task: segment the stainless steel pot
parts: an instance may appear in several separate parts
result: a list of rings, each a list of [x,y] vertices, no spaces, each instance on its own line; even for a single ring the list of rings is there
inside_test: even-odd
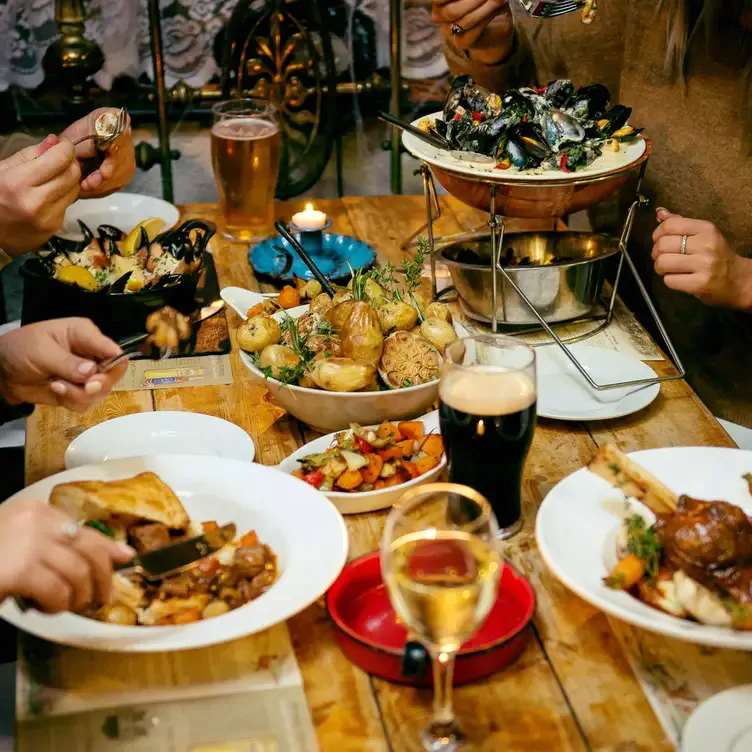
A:
[[[501,252],[502,257],[529,261],[524,265],[505,264],[511,276],[547,322],[561,322],[582,317],[591,313],[599,299],[605,278],[607,259],[619,252],[617,240],[608,236],[577,232],[505,234]],[[491,242],[489,237],[477,241],[457,243],[445,247],[439,252],[441,260],[447,265],[454,285],[468,315],[478,321],[491,322],[492,311]],[[539,324],[538,320],[501,273],[497,271],[497,322],[516,325]]]

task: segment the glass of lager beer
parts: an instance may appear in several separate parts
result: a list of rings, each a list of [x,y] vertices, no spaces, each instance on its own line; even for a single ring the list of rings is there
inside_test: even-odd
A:
[[[229,239],[245,242],[265,237],[272,229],[274,218],[274,197],[280,162],[280,132],[275,107],[264,100],[250,99],[237,99],[214,105],[214,122],[211,133],[212,164],[218,191],[221,211],[220,223],[223,234]]]
[[[441,431],[447,454],[450,482],[471,487],[488,499],[499,526],[500,538],[506,538],[518,532],[522,526],[521,507],[521,488],[523,469],[532,440],[536,421],[537,389],[534,349],[512,338],[500,335],[480,335],[454,341],[447,346],[439,386]]]

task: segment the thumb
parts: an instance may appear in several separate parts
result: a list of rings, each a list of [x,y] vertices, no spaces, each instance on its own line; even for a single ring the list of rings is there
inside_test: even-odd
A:
[[[136,555],[136,551],[131,547],[129,545],[108,540],[107,553],[111,560],[120,563],[126,563],[132,560]]]
[[[656,211],[656,215],[658,222],[663,222],[670,218],[680,216],[670,212],[666,209],[662,207],[658,207]]]

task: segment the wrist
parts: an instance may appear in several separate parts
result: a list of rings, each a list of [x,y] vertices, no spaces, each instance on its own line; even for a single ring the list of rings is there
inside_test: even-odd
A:
[[[473,61],[489,65],[498,65],[503,63],[505,59],[511,56],[517,46],[517,38],[514,17],[508,4],[506,5],[494,19],[490,21],[479,38],[470,46],[464,50],[467,57]]]

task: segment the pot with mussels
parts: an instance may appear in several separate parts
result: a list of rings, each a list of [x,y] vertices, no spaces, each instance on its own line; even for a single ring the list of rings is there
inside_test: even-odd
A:
[[[435,177],[448,192],[470,206],[489,212],[491,185],[494,189],[497,214],[511,217],[530,218],[559,217],[589,208],[612,195],[625,183],[628,173],[643,163],[650,156],[650,142],[639,129],[629,124],[631,108],[611,102],[610,92],[602,84],[592,84],[576,89],[571,81],[562,79],[537,88],[511,89],[500,94],[493,93],[479,86],[468,76],[462,75],[453,81],[442,112],[417,120],[413,125],[441,140],[447,148],[436,148],[407,133],[402,137],[407,150],[430,165]]]
[[[242,361],[256,377],[265,379],[270,392],[288,413],[322,433],[347,429],[351,424],[370,425],[424,415],[438,398],[438,379],[445,346],[463,333],[453,321],[446,304],[428,302],[419,292],[424,243],[421,238],[419,250],[414,259],[406,259],[399,271],[388,265],[354,273],[348,287],[336,289],[333,297],[321,292],[311,299],[307,309],[280,310],[278,301],[268,300],[252,308],[236,334]]]
[[[90,317],[109,337],[120,339],[142,332],[148,315],[166,305],[187,315],[196,309],[195,296],[207,246],[216,229],[213,224],[199,220],[188,220],[171,230],[150,236],[147,223],[142,223],[127,234],[110,225],[100,225],[95,233],[81,221],[82,241],[75,241],[54,237],[23,264],[20,270],[24,283],[22,323],[72,316]]]

